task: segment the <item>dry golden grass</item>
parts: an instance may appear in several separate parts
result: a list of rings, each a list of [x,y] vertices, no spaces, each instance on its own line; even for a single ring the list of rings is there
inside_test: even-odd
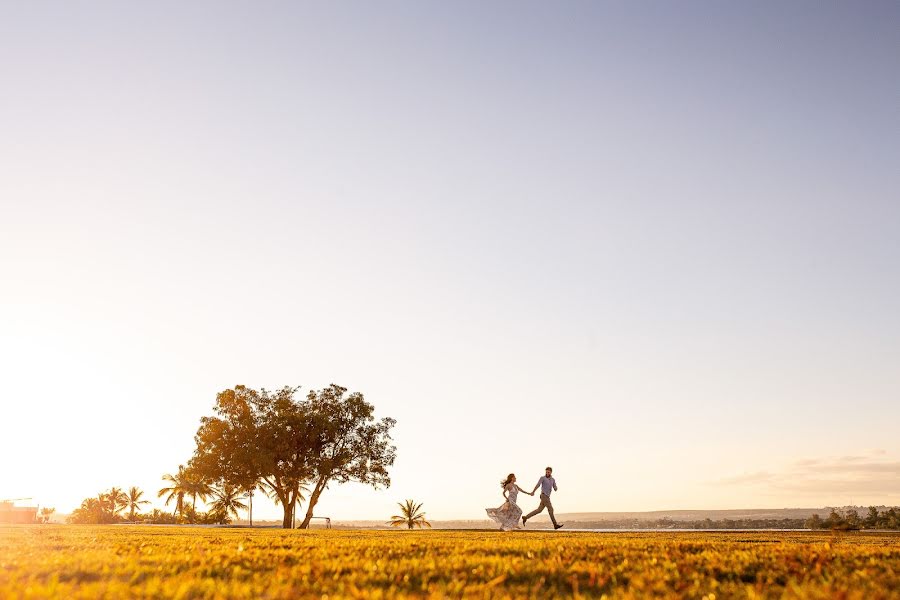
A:
[[[124,526],[0,526],[0,598],[324,598],[480,597],[501,598],[551,597],[666,598],[820,598],[870,599],[900,598],[900,535],[852,533],[835,537],[830,534],[766,532],[742,533],[602,533],[434,531],[296,531]]]

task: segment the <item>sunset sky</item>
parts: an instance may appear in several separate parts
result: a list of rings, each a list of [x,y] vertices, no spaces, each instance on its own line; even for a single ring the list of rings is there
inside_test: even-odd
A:
[[[189,459],[200,417],[210,413],[217,392],[232,386],[320,388],[333,382],[364,393],[380,415],[395,417],[398,457],[388,491],[349,485],[328,490],[316,512],[340,519],[384,519],[404,497],[419,500],[433,519],[478,518],[501,501],[499,480],[512,470],[530,487],[549,463],[559,481],[556,512],[900,504],[900,2],[853,3],[579,2],[216,3],[21,2],[0,4],[0,463],[0,499],[25,496],[65,513],[102,489],[139,485],[155,500],[161,477]],[[280,509],[261,503],[256,517],[277,517]]]

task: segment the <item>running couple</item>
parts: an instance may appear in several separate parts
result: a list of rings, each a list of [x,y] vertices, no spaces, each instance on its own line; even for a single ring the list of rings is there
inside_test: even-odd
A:
[[[540,478],[531,493],[517,486],[515,474],[510,473],[505,480],[501,482],[504,497],[506,501],[499,507],[486,509],[487,515],[493,520],[499,523],[501,530],[506,531],[523,528],[528,519],[547,509],[555,530],[564,526],[556,521],[550,495],[552,491],[557,491],[557,485],[555,480],[552,476],[552,467],[547,467],[544,475]],[[516,502],[519,491],[532,496],[539,486],[541,488],[540,505],[529,514],[522,517],[522,510]],[[522,527],[517,523],[522,518]]]

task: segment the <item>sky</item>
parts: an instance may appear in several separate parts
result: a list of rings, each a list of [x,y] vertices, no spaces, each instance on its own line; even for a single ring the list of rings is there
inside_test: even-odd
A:
[[[217,392],[235,386],[319,389],[333,382],[364,394],[379,416],[394,416],[398,455],[389,489],[333,485],[315,512],[339,519],[387,519],[405,497],[418,500],[432,519],[476,519],[501,502],[499,480],[512,471],[529,489],[549,463],[558,481],[556,512],[789,507],[900,503],[900,78],[900,5],[895,2],[567,2],[216,3],[33,2],[0,4],[0,459],[0,498],[24,497],[66,513],[102,489],[138,485],[154,499],[162,477],[190,459],[200,417],[210,414]],[[257,518],[278,517],[278,507],[257,502]]]

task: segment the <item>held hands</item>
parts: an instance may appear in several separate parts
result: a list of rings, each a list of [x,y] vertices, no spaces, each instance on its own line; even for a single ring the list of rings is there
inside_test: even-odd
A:
[[[515,486],[523,493],[532,496],[534,495],[534,490],[531,492],[526,492],[528,491],[518,486]]]

